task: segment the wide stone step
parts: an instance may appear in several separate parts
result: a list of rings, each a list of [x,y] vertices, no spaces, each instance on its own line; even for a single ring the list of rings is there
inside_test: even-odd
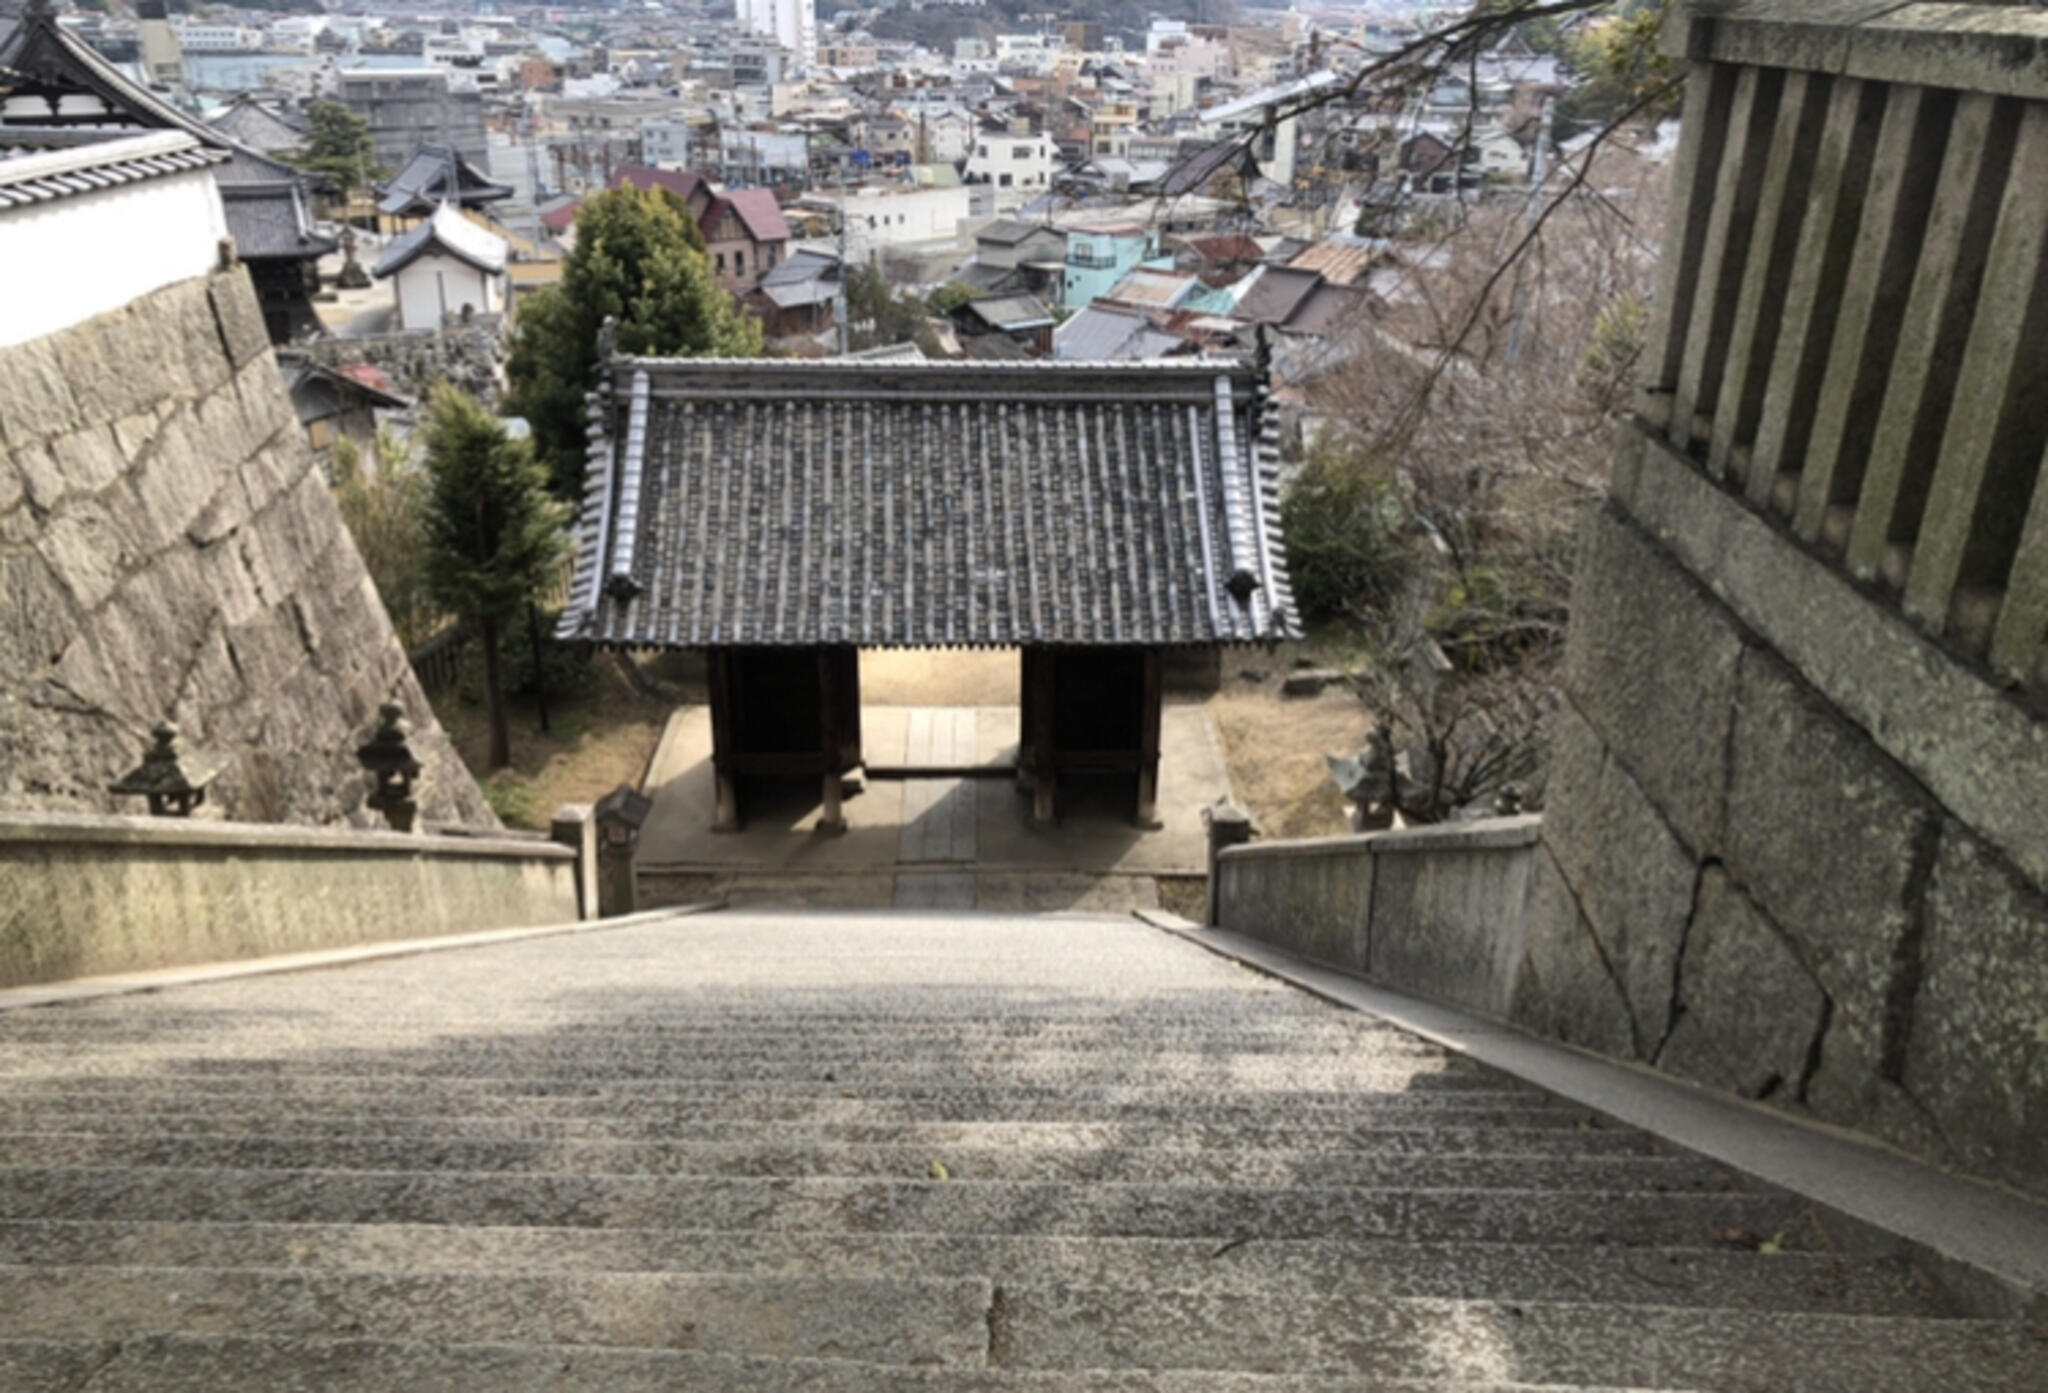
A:
[[[761,1276],[850,1277],[909,1274],[927,1278],[981,1276],[1024,1286],[1179,1291],[1290,1303],[1387,1297],[1573,1301],[1936,1316],[1953,1313],[1951,1303],[1922,1272],[1898,1257],[1853,1259],[1831,1252],[1787,1251],[1764,1257],[1747,1248],[1631,1248],[1582,1245],[1188,1238],[1184,1239],[513,1227],[498,1226],[128,1223],[89,1221],[0,1221],[0,1266],[79,1265],[508,1273],[707,1272]]]
[[[960,1052],[948,1040],[899,1041],[891,1051],[865,1054],[824,1046],[811,1051],[772,1054],[679,1048],[672,1051],[504,1047],[406,1049],[381,1058],[374,1071],[349,1067],[380,1052],[359,1042],[281,1059],[242,1056],[224,1047],[196,1060],[187,1049],[98,1051],[54,1044],[25,1050],[8,1041],[0,1082],[35,1087],[61,1082],[72,1089],[111,1088],[142,1082],[264,1078],[294,1085],[371,1073],[390,1078],[459,1078],[479,1083],[604,1078],[624,1085],[653,1081],[678,1086],[743,1084],[784,1086],[857,1081],[871,1085],[929,1087],[941,1079],[956,1086],[1117,1087],[1276,1089],[1295,1094],[1327,1094],[1341,1091],[1534,1094],[1539,1090],[1488,1070],[1448,1068],[1429,1058],[1334,1058],[1328,1055],[1132,1050]]]
[[[481,1068],[434,1070],[275,1070],[234,1060],[191,1071],[95,1076],[83,1073],[6,1079],[3,1084],[10,1099],[31,1102],[41,1098],[89,1096],[113,1101],[147,1099],[169,1092],[194,1097],[273,1096],[299,1098],[386,1096],[396,1092],[445,1099],[484,1095],[654,1100],[814,1099],[851,1096],[934,1100],[1067,1098],[1081,1108],[1155,1101],[1163,1105],[1197,1106],[1203,1098],[1220,1107],[1272,1106],[1315,1109],[1362,1104],[1432,1108],[1483,1106],[1542,1107],[1579,1111],[1542,1091],[1495,1076],[1453,1088],[1283,1087],[1277,1084],[1235,1084],[1223,1079],[1167,1082],[1109,1075],[1091,1082],[967,1077],[954,1070],[937,1054],[919,1071],[885,1076],[821,1069],[807,1077],[705,1078],[613,1070],[606,1061],[594,1059],[550,1072],[502,1072]]]
[[[1419,1155],[1622,1156],[1663,1154],[1671,1149],[1644,1133],[1585,1116],[1569,1127],[1451,1126],[1413,1117],[1365,1118],[1350,1126],[1207,1124],[1153,1120],[1130,1122],[1021,1121],[851,1121],[698,1119],[683,1125],[657,1117],[476,1115],[389,1116],[381,1112],[311,1112],[280,1107],[233,1117],[217,1113],[70,1109],[54,1117],[0,1103],[0,1115],[22,1130],[50,1129],[82,1135],[152,1139],[263,1136],[306,1138],[461,1140],[541,1142],[684,1143],[777,1151],[837,1145],[883,1145],[923,1149],[949,1147],[1034,1151],[1197,1150],[1304,1150],[1318,1154]]]
[[[1454,1382],[1427,1379],[1363,1380],[1208,1371],[1058,1371],[886,1366],[838,1360],[779,1359],[660,1350],[484,1345],[431,1345],[353,1340],[259,1340],[186,1336],[156,1337],[119,1343],[0,1342],[0,1387],[82,1389],[90,1382],[91,1393],[215,1393],[227,1389],[313,1389],[329,1393],[476,1393],[567,1393],[577,1389],[610,1393],[672,1393],[680,1389],[743,1393],[1134,1393],[1649,1393],[1612,1387]]]
[[[360,1112],[399,1117],[452,1115],[557,1118],[628,1117],[682,1128],[699,1121],[1046,1121],[1194,1123],[1218,1126],[1361,1126],[1373,1124],[1576,1128],[1591,1125],[1592,1113],[1540,1098],[1479,1103],[1466,1095],[1338,1095],[1325,1099],[1276,1094],[1165,1093],[1159,1090],[919,1090],[829,1086],[806,1090],[621,1088],[582,1082],[516,1087],[421,1081],[413,1087],[364,1079],[342,1086],[264,1089],[244,1081],[200,1087],[82,1091],[17,1088],[0,1110],[0,1130],[50,1130],[65,1116],[111,1116],[124,1108],[210,1118],[256,1120],[306,1114]]]
[[[1733,1235],[1782,1236],[1789,1246],[1807,1243],[1806,1204],[1792,1197],[1757,1194],[1217,1187],[1184,1185],[547,1175],[464,1172],[323,1172],[203,1169],[140,1170],[0,1168],[0,1218],[100,1218],[130,1220],[494,1224],[859,1232],[1024,1233],[1153,1237],[1362,1238],[1599,1243],[1638,1246],[1709,1247]]]
[[[837,1358],[916,1366],[973,1366],[986,1364],[992,1285],[980,1278],[925,1279],[773,1277],[685,1274],[578,1274],[565,1276],[388,1272],[309,1273],[195,1268],[38,1267],[0,1269],[0,1337],[49,1339],[129,1340],[145,1335],[186,1333],[306,1337],[360,1336],[388,1340],[617,1345],[791,1357]]]
[[[1531,1302],[1411,1300],[1268,1303],[1153,1291],[1004,1287],[996,1351],[1005,1366],[1082,1369],[1103,1366],[1236,1369],[1276,1373],[1580,1383],[1719,1390],[1798,1390],[1802,1393],[1910,1393],[1966,1388],[1975,1393],[2040,1393],[2048,1366],[2048,1335],[2016,1323]]]
[[[1164,1291],[1029,1288],[972,1279],[909,1281],[674,1274],[447,1274],[73,1267],[0,1270],[0,1337],[123,1341],[160,1334],[615,1346],[785,1358],[839,1358],[914,1367],[1230,1369],[1279,1374],[1695,1388],[1921,1393],[1942,1386],[1988,1393],[2038,1393],[2045,1343],[2015,1323],[1551,1303],[1384,1298],[1282,1304]]]
[[[1585,1157],[1326,1154],[1306,1151],[1121,1149],[1104,1151],[1074,1148],[841,1146],[774,1148],[655,1142],[517,1142],[433,1138],[125,1137],[43,1133],[0,1135],[0,1165],[45,1168],[194,1168],[391,1171],[395,1170],[749,1177],[830,1176],[912,1179],[1100,1181],[1328,1188],[1537,1189],[1655,1192],[1760,1190],[1765,1187],[1713,1162],[1693,1157]]]

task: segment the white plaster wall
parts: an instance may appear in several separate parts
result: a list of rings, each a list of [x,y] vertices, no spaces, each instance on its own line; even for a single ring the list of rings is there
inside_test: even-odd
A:
[[[223,209],[210,170],[202,169],[0,211],[0,346],[24,342],[71,326],[168,285],[207,273],[218,263],[220,239],[227,235]]]
[[[484,274],[466,262],[450,257],[430,253],[416,260],[395,275],[401,328],[410,330],[439,327],[444,307],[448,313],[459,313],[465,301],[473,305],[478,313],[498,313],[502,308],[501,276]]]

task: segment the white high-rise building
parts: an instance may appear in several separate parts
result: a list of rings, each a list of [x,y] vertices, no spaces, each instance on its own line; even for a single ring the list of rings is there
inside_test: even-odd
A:
[[[737,0],[736,16],[740,24],[751,31],[772,39],[806,66],[813,64],[816,58],[815,0]]]

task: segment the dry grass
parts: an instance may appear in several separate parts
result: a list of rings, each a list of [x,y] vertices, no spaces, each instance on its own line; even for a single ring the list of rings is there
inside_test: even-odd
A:
[[[1271,839],[1341,835],[1347,831],[1344,802],[1328,772],[1324,756],[1356,753],[1371,728],[1371,714],[1348,685],[1336,683],[1314,698],[1284,698],[1279,694],[1283,680],[1301,658],[1313,666],[1349,670],[1357,661],[1345,637],[1332,635],[1282,647],[1272,654],[1227,654],[1223,687],[1208,705],[1222,741],[1235,797],[1251,814],[1261,837]]]
[[[436,713],[499,816],[508,826],[544,830],[555,809],[568,802],[593,802],[623,782],[637,785],[665,724],[669,707],[641,696],[606,660],[598,661],[596,678],[582,693],[550,703],[551,732],[542,734],[532,705],[514,702],[511,712],[512,764],[491,775],[483,769],[488,750],[488,712],[481,702],[465,702],[452,691],[436,699]]]

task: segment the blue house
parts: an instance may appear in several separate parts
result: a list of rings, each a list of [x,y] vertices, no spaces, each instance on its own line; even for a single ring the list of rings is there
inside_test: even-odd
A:
[[[1170,258],[1160,258],[1157,231],[1139,221],[1067,230],[1065,267],[1060,293],[1060,304],[1069,308],[1082,308],[1105,294],[1130,272],[1142,265],[1172,266]]]

